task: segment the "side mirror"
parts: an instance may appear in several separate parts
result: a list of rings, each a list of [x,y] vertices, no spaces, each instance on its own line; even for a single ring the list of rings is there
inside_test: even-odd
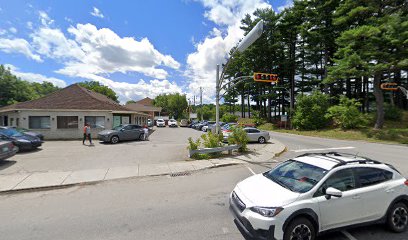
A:
[[[335,197],[339,198],[342,197],[342,192],[339,190],[335,188],[331,187],[330,186],[327,190],[326,188],[325,194],[327,199],[330,199],[331,197]]]
[[[125,129],[123,128],[121,129],[119,130],[121,131],[125,131]]]

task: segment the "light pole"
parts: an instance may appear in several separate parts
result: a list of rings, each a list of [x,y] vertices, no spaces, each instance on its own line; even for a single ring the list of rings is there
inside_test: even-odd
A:
[[[222,70],[221,75],[219,73],[219,64],[217,64],[216,71],[216,129],[215,127],[217,135],[218,134],[220,129],[219,122],[219,107],[220,93],[222,82],[223,84],[224,76],[225,72],[228,67],[229,63],[236,52],[242,52],[244,51],[251,45],[262,35],[264,22],[261,19],[256,25],[242,40],[238,45],[235,51],[233,52]]]

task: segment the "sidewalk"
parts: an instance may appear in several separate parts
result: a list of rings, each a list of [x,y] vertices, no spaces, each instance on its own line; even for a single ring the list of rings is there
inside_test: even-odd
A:
[[[286,147],[278,141],[272,140],[262,148],[256,151],[245,155],[229,157],[220,159],[216,159],[192,161],[184,161],[168,163],[146,164],[140,164],[132,166],[116,167],[104,169],[94,169],[74,171],[37,172],[17,174],[10,174],[0,175],[0,193],[3,194],[17,191],[58,188],[82,184],[91,184],[103,181],[127,178],[152,176],[167,175],[195,171],[217,167],[237,164],[241,164],[247,162],[273,162],[272,158],[285,151]]]

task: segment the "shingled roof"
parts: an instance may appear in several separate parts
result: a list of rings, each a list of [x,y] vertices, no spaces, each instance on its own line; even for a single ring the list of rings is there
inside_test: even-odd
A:
[[[0,111],[11,110],[29,109],[60,110],[99,110],[122,111],[134,111],[123,106],[117,103],[104,95],[95,92],[87,89],[77,84],[73,84],[65,88],[52,93],[41,98],[25,102],[18,103],[0,108]]]
[[[161,107],[149,106],[137,103],[129,103],[124,106],[134,111],[149,112],[161,112],[162,108]]]

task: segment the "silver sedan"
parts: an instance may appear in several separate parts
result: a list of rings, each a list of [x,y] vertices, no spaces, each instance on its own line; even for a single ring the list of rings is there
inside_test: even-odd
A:
[[[246,127],[242,129],[247,133],[247,135],[250,143],[251,142],[258,142],[262,144],[266,143],[270,138],[269,132],[260,130],[256,128],[250,127]],[[223,130],[224,140],[224,141],[228,141],[228,136],[233,133],[232,132],[231,130]]]

